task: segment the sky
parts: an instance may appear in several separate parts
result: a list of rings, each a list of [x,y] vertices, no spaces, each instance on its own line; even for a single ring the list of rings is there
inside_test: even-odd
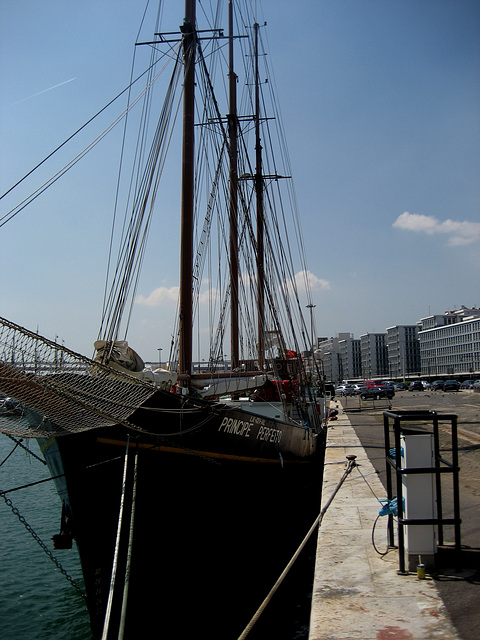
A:
[[[258,21],[267,21],[266,32],[289,149],[308,262],[315,286],[312,292],[317,336],[329,337],[345,331],[355,337],[399,324],[414,324],[426,316],[465,306],[480,307],[480,2],[471,0],[265,0],[258,2]],[[133,49],[145,3],[119,0],[45,0],[35,3],[19,0],[0,5],[0,54],[2,82],[0,88],[0,192],[8,190],[128,84]],[[90,356],[100,322],[119,140],[97,148],[61,180],[0,229],[0,316]],[[129,341],[145,360],[156,360],[159,347],[166,353],[171,337],[171,315],[160,308],[144,304],[156,289],[172,295],[178,286],[178,256],[163,227],[153,240],[158,266],[156,275],[143,282]],[[72,154],[68,147],[0,201],[0,217],[50,177]],[[165,2],[163,30],[174,31],[183,20],[183,2]]]

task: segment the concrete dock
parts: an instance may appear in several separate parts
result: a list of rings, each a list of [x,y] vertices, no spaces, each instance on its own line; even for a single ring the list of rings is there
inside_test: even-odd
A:
[[[338,419],[330,424],[327,445],[323,492],[323,504],[327,502],[345,471],[347,455],[354,454],[358,465],[347,478],[325,514],[318,533],[318,542],[309,636],[309,640],[345,639],[354,640],[455,640],[460,639],[447,614],[432,578],[418,579],[417,574],[399,575],[398,550],[393,549],[383,556],[376,551],[372,543],[372,529],[381,506],[377,499],[386,498],[385,490],[340,404]],[[381,517],[377,523],[375,538],[379,552],[387,549],[386,518]]]

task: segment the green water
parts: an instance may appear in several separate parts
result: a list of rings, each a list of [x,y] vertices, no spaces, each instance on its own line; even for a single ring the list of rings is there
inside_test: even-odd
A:
[[[19,520],[1,497],[0,502],[0,639],[8,640],[91,640],[87,610],[84,601]],[[59,532],[61,509],[61,504],[52,481],[43,484],[9,493],[7,497],[72,578],[83,589],[81,570],[75,545],[72,550],[53,550],[51,536]],[[8,436],[0,435],[0,490],[7,490],[49,477],[49,469],[18,446],[5,462],[4,460],[16,445]],[[36,441],[23,441],[31,450],[40,455]]]

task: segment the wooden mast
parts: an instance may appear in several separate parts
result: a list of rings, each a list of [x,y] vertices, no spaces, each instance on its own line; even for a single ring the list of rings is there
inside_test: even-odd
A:
[[[237,143],[237,122],[236,91],[237,77],[234,71],[233,30],[233,0],[229,0],[228,5],[229,40],[229,103],[228,126],[230,153],[230,199],[229,203],[230,231],[229,249],[230,259],[230,312],[231,318],[230,322],[231,334],[231,370],[236,369],[239,365],[239,328],[238,309],[239,305],[238,298],[238,192]]]
[[[258,46],[258,37],[259,25],[255,22],[254,27],[255,83],[255,113],[256,159],[255,182],[257,213],[257,299],[258,313],[258,359],[260,371],[264,369],[264,219],[263,196],[262,155],[262,150],[260,132],[260,108],[259,85]]]
[[[183,144],[182,149],[182,193],[181,216],[180,296],[179,341],[179,381],[181,386],[185,387],[189,385],[192,363],[192,320],[193,244],[194,172],[194,96],[195,74],[195,34],[196,12],[195,0],[185,0],[185,14],[184,23],[181,29],[183,36],[184,78]]]

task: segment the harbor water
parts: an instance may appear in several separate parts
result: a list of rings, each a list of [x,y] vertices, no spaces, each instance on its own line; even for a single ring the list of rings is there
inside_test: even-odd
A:
[[[3,498],[0,502],[0,542],[1,554],[0,577],[0,638],[5,640],[92,640],[87,609],[82,597],[38,543]],[[6,496],[28,525],[49,550],[78,587],[83,591],[83,580],[75,542],[71,550],[53,550],[52,536],[60,531],[61,504],[52,481],[10,492],[10,490],[50,477],[48,468],[5,435],[0,435],[0,490],[9,491]],[[294,567],[249,635],[252,640],[260,640],[274,636],[279,640],[306,640],[308,636],[315,544],[314,539],[300,555]],[[21,443],[42,459],[37,442],[25,440]],[[250,611],[245,619],[245,625],[249,619]]]
[[[86,606],[82,597],[46,553],[2,497],[0,506],[0,637],[5,640],[92,640]],[[61,503],[52,481],[8,493],[6,497],[78,586],[83,589],[81,570],[75,543],[71,550],[53,550],[51,536],[60,532]],[[0,490],[6,491],[50,477],[48,468],[5,435],[0,435]],[[41,458],[39,447],[34,439],[22,443]]]

